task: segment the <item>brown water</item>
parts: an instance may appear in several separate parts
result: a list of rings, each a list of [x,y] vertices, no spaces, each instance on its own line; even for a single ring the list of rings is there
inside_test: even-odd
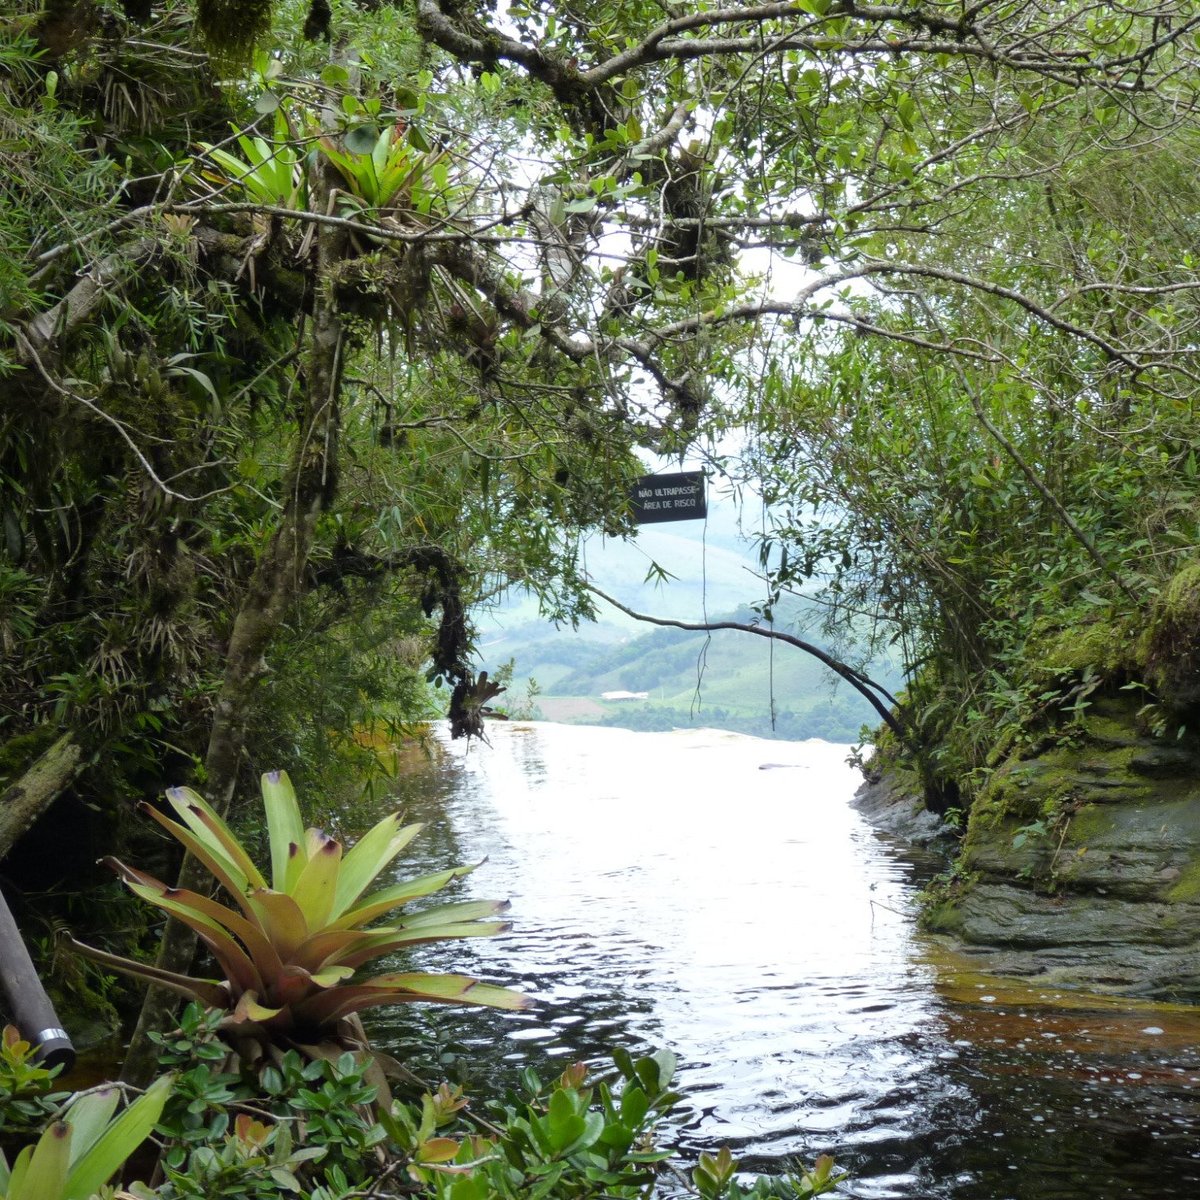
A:
[[[411,815],[431,823],[414,848],[423,866],[489,858],[468,882],[470,894],[511,897],[514,932],[505,939],[427,951],[421,963],[475,972],[530,992],[541,1002],[534,1012],[503,1015],[444,1009],[377,1017],[376,1041],[486,1089],[511,1082],[526,1063],[550,1073],[577,1057],[603,1062],[610,1047],[669,1047],[679,1055],[687,1102],[675,1134],[687,1152],[728,1143],[751,1169],[770,1169],[829,1150],[852,1175],[842,1195],[967,1200],[1111,1200],[1115,1197],[1200,1197],[1200,1010],[1070,994],[981,974],[979,964],[926,941],[914,930],[914,900],[922,868],[872,831],[848,805],[858,778],[845,764],[846,748],[818,742],[778,743],[707,730],[657,734],[542,724],[496,726],[491,746],[449,747],[437,761],[405,777],[399,791]],[[431,1031],[439,1042],[440,1062],[420,1050]]]

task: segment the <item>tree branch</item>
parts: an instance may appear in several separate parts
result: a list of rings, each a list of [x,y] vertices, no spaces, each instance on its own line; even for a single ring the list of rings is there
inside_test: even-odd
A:
[[[815,645],[789,634],[759,626],[731,621],[686,622],[640,613],[630,608],[590,583],[585,583],[586,589],[635,620],[660,626],[700,632],[720,630],[733,630],[783,642],[815,657],[863,696],[898,738],[907,743],[908,735],[898,715],[881,700],[881,696],[898,711],[898,701],[881,685],[825,652]]]

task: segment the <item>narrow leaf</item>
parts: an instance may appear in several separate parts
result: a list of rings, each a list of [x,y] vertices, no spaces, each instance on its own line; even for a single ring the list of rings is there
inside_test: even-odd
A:
[[[358,947],[366,940],[373,936],[373,931],[324,929],[310,936],[296,949],[291,957],[291,962],[313,972],[340,962],[344,953]]]
[[[483,864],[477,863],[452,868],[412,879],[371,895],[333,922],[333,928],[350,928],[359,926],[412,900],[436,893],[454,880],[466,876]]]
[[[130,890],[171,915],[195,931],[213,955],[237,995],[247,990],[263,990],[263,981],[255,965],[246,952],[236,941],[226,928],[196,910],[184,899],[173,897],[168,889],[161,893],[140,884],[126,881]]]
[[[357,968],[372,960],[405,947],[440,941],[476,937],[494,936],[508,931],[512,927],[506,922],[466,922],[456,924],[434,925],[415,930],[391,929],[380,931],[376,937],[339,956],[340,962],[347,966]]]
[[[286,771],[273,771],[264,774],[260,782],[269,836],[272,868],[272,886],[277,891],[288,891],[286,880],[289,846],[303,844],[304,828],[293,786]]]
[[[145,963],[141,963],[88,946],[67,935],[66,941],[71,948],[88,959],[135,978],[155,983],[190,999],[198,1000],[212,1008],[224,1009],[229,1001],[228,990],[215,980],[197,979],[161,969]]]
[[[296,950],[309,936],[309,931],[302,911],[293,898],[286,894],[265,889],[250,892],[246,898],[255,915],[255,919],[283,961],[290,961]]]
[[[12,1167],[6,1195],[10,1200],[22,1200],[23,1194],[24,1182],[34,1150],[34,1146],[28,1144],[18,1152]]]
[[[511,906],[510,901],[490,900],[473,900],[435,906],[404,917],[398,924],[401,929],[412,930],[430,925],[474,920],[507,911]]]
[[[452,1004],[478,1004],[509,1010],[527,1009],[534,1002],[528,997],[504,987],[485,984],[474,978],[451,974],[441,975],[417,972],[385,974],[358,985],[346,985],[315,995],[299,1006],[298,1019],[325,1023],[364,1009],[383,1005],[422,1001]]]
[[[209,843],[196,836],[190,829],[161,813],[151,805],[143,803],[138,807],[169,832],[212,873],[215,878],[249,915],[244,899],[250,883],[241,871],[227,857],[213,849]]]
[[[8,1200],[59,1200],[62,1196],[63,1181],[67,1176],[72,1136],[70,1127],[64,1120],[53,1123],[42,1135],[35,1147],[20,1181],[10,1194]]]
[[[80,1096],[70,1107],[64,1118],[73,1131],[71,1160],[77,1160],[96,1142],[116,1110],[122,1094],[118,1087],[112,1086],[95,1090]]]
[[[340,917],[376,879],[380,873],[413,839],[424,827],[420,822],[401,827],[402,814],[396,812],[381,820],[344,854],[331,914],[334,919]]]
[[[61,1195],[61,1200],[87,1200],[97,1192],[125,1162],[133,1151],[151,1132],[158,1121],[174,1082],[174,1076],[168,1075],[159,1078],[112,1122],[100,1137],[74,1164]]]
[[[203,841],[206,830],[215,848],[219,850],[236,865],[253,887],[267,887],[266,881],[237,838],[217,812],[197,793],[190,792],[191,801],[184,810],[177,808],[184,820]],[[190,791],[190,789],[169,789],[168,796],[172,792]]]
[[[319,929],[327,923],[333,904],[342,857],[342,846],[336,839],[320,833],[315,839],[310,839],[310,857],[290,893],[304,915],[309,930]]]
[[[247,992],[240,998],[232,1014],[226,1019],[225,1024],[234,1025],[246,1023],[265,1023],[279,1016],[284,1011],[283,1007],[270,1007],[262,1005],[253,992]]]
[[[263,980],[274,977],[283,967],[277,952],[258,926],[237,912],[209,898],[185,889],[170,888],[152,876],[127,866],[114,858],[107,858],[102,861],[125,876],[127,882],[135,882],[160,891],[168,899],[187,905],[198,914],[205,916],[240,939]]]

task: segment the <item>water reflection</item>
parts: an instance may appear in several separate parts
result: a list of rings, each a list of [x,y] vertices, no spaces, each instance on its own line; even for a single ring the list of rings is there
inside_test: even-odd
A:
[[[656,734],[538,724],[496,728],[492,746],[450,747],[440,761],[404,780],[400,791],[411,812],[432,826],[416,844],[425,868],[490,857],[469,883],[473,894],[510,896],[515,932],[505,940],[425,950],[421,964],[476,973],[521,987],[541,1002],[534,1012],[509,1014],[424,1009],[376,1018],[376,1039],[403,1054],[438,1039],[438,1060],[417,1065],[491,1087],[509,1084],[526,1062],[553,1072],[564,1060],[605,1059],[612,1046],[670,1046],[680,1057],[689,1102],[676,1134],[687,1149],[730,1143],[752,1167],[832,1149],[854,1176],[846,1194],[860,1197],[1031,1198],[1196,1195],[1200,1175],[1190,1133],[1195,1127],[1200,1023],[1194,1010],[1076,1000],[992,980],[921,941],[913,929],[915,865],[872,832],[846,804],[857,779],[844,763],[845,748],[818,743],[774,743],[706,730]]]

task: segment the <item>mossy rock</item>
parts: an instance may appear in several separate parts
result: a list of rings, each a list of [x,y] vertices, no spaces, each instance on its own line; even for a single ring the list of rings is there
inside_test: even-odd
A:
[[[1177,710],[1200,704],[1200,562],[1192,562],[1177,572],[1163,591],[1154,609],[1148,642],[1147,672],[1150,683],[1164,703]]]
[[[1026,644],[1023,656],[1031,675],[1081,674],[1091,669],[1107,677],[1113,677],[1136,671],[1138,665],[1137,640],[1124,620],[1097,618],[1085,623],[1075,623],[1034,634]]]

